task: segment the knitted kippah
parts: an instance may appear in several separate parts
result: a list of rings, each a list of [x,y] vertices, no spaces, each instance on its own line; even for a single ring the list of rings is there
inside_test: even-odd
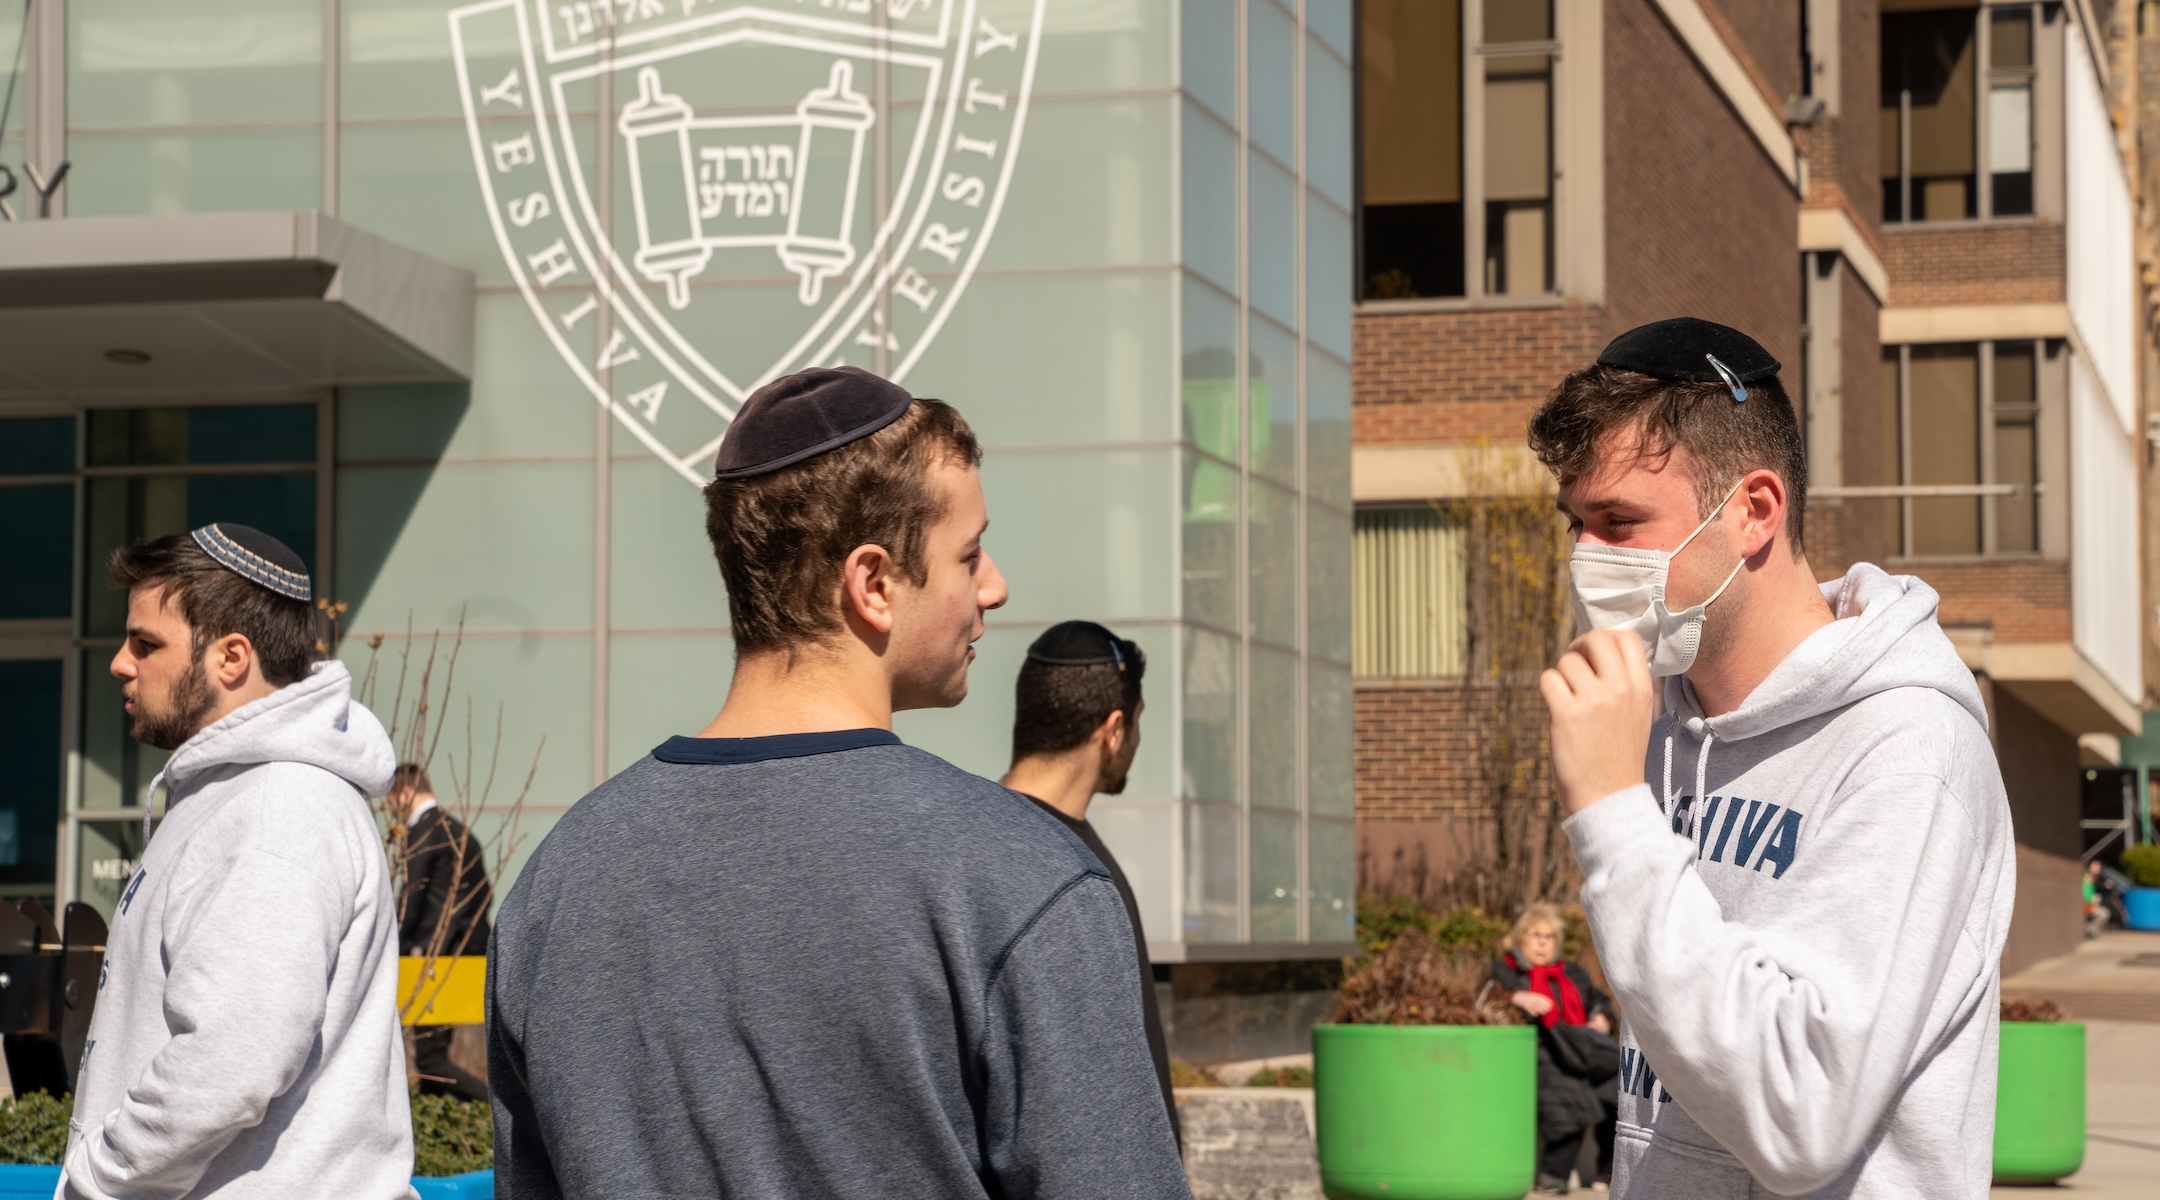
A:
[[[748,478],[774,471],[865,437],[897,420],[912,402],[912,395],[894,383],[854,366],[811,368],[777,379],[754,392],[741,408],[725,436],[718,453],[715,478],[724,480]]]
[[[202,549],[222,565],[253,582],[277,594],[306,603],[312,601],[312,584],[306,565],[296,553],[275,537],[249,526],[228,522],[208,524],[192,531],[191,536]]]

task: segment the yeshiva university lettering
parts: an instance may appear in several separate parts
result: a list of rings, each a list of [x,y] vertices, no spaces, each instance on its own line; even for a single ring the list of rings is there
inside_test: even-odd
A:
[[[868,358],[864,364],[902,382],[962,297],[998,223],[1024,128],[1042,24],[1043,0],[995,21],[971,2],[896,0],[763,8],[639,0],[540,6],[497,0],[449,14],[474,165],[505,260],[534,315],[586,390],[645,445],[696,485],[739,402],[763,382],[804,367]],[[570,334],[586,323],[608,323],[597,356],[573,345]],[[612,105],[598,148],[578,116]],[[608,179],[592,160],[598,153],[626,169]],[[795,280],[784,294],[769,283],[777,272]]]

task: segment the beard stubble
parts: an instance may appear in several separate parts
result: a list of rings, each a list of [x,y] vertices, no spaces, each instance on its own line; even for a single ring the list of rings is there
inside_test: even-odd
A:
[[[131,734],[136,740],[161,750],[174,751],[202,728],[205,719],[215,706],[216,698],[201,662],[192,662],[186,673],[175,683],[169,705],[161,708],[152,705],[142,691],[138,690]]]

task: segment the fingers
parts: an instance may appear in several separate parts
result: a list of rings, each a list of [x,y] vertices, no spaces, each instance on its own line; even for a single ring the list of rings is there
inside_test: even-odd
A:
[[[1616,630],[1596,630],[1582,636],[1571,645],[1569,653],[1582,656],[1593,668],[1600,678],[1620,680],[1630,679],[1638,673],[1647,675],[1647,661],[1639,637]]]

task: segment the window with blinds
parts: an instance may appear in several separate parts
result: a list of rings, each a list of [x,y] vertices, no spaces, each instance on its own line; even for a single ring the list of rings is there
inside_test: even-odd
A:
[[[1368,677],[1454,676],[1464,673],[1468,645],[1464,523],[1430,506],[1411,508],[1360,509],[1356,514],[1353,554],[1354,632],[1353,665],[1356,675]]]

